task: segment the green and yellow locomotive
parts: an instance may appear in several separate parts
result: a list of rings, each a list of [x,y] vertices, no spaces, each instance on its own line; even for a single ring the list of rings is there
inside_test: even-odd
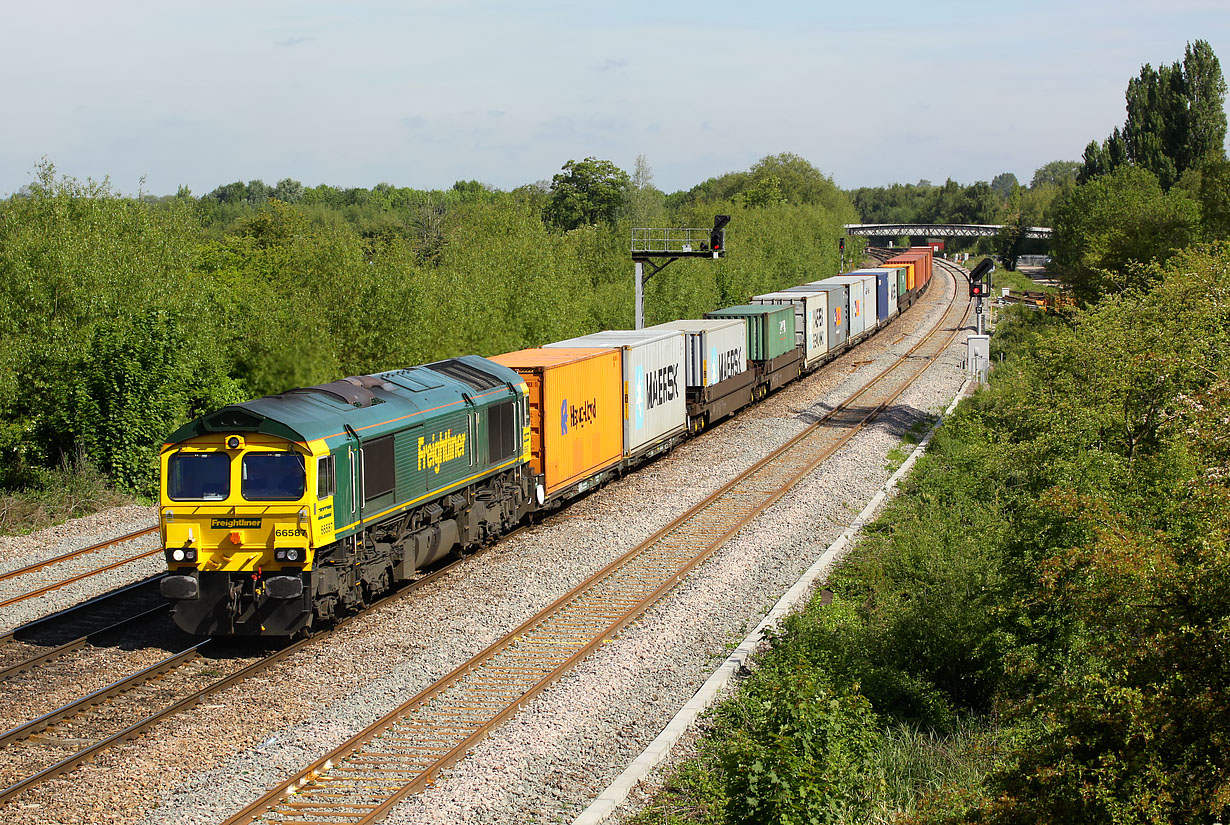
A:
[[[508,531],[528,511],[537,485],[528,468],[530,441],[526,384],[516,372],[480,357],[466,356],[414,368],[352,378],[228,406],[187,424],[171,435],[162,449],[161,527],[168,568],[161,590],[173,603],[174,620],[185,631],[202,635],[293,635],[365,603],[454,549],[474,549]]]

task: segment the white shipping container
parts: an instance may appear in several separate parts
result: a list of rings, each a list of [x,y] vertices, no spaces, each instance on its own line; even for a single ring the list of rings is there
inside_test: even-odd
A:
[[[741,319],[711,319],[689,320],[684,319],[651,326],[646,330],[675,330],[684,332],[686,339],[686,357],[685,361],[686,385],[690,388],[710,387],[722,381],[744,373],[747,369],[747,338],[746,321]]]
[[[805,367],[811,367],[828,352],[829,346],[827,331],[828,293],[823,291],[807,291],[800,287],[794,287],[789,290],[770,293],[753,297],[750,303],[764,305],[780,305],[791,304],[795,306],[796,322],[796,341],[798,346],[803,349]]]
[[[876,303],[877,289],[875,275],[844,275],[832,277],[816,283],[845,284],[851,288],[849,298],[851,319],[850,336],[855,337],[875,328],[878,322]]]
[[[544,345],[548,347],[595,348],[612,348],[621,350],[624,391],[624,456],[635,455],[656,443],[686,429],[687,425],[685,370],[685,337],[683,332],[667,330],[610,330]]]

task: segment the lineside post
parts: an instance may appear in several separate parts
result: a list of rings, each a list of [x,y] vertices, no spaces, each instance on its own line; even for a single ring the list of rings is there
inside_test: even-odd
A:
[[[725,228],[731,217],[726,215],[715,215],[713,228],[636,228],[632,230],[631,252],[635,273],[635,329],[644,329],[644,286],[646,282],[673,261],[681,257],[699,257],[717,259],[725,256]],[[653,258],[665,258],[661,264],[654,263]],[[645,265],[650,266],[650,271],[645,273]]]

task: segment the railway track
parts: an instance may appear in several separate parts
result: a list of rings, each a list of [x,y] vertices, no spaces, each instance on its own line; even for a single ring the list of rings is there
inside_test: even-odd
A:
[[[131,674],[0,733],[0,806],[29,790],[67,772],[109,749],[141,736],[163,720],[191,709],[212,695],[252,677],[326,639],[358,617],[352,615],[326,630],[249,662],[236,662],[236,653],[244,653],[242,640],[208,640],[195,642]],[[456,559],[373,604],[371,608],[403,598],[464,560]]]
[[[149,558],[161,552],[159,547],[149,548],[140,548],[138,553],[127,556],[9,597],[0,598],[0,609],[24,602],[103,573]],[[0,574],[0,583],[28,576],[33,576],[48,568],[95,553],[100,553],[108,549],[158,532],[159,527],[155,526],[131,532],[125,535],[43,560]]]
[[[158,588],[158,575],[112,591],[24,625],[0,636],[0,685],[17,675],[54,661],[141,622],[151,621],[167,612],[168,607]]]
[[[623,555],[475,657],[225,821],[225,825],[261,822],[307,823],[311,822],[364,823],[380,821],[399,800],[428,786],[442,770],[462,758],[487,733],[656,603],[693,569],[840,448],[902,393],[956,337],[968,314],[968,305],[956,305],[957,288],[941,321],[920,343],[836,408],[637,547]],[[943,269],[955,280],[960,269],[946,265]]]

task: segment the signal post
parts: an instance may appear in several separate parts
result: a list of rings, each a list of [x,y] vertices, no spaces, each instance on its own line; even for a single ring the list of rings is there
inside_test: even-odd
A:
[[[730,215],[715,215],[713,228],[634,228],[632,232],[631,255],[635,269],[635,329],[644,329],[643,291],[645,283],[673,261],[682,257],[707,258],[718,259],[725,256],[725,228],[730,220]],[[654,259],[666,259],[657,264]],[[651,269],[645,274],[645,266]]]
[[[995,268],[992,259],[988,257],[979,262],[969,274],[969,296],[976,300],[975,313],[977,320],[977,334],[982,336],[985,332],[985,321],[983,313],[983,298],[991,293],[991,274]]]

